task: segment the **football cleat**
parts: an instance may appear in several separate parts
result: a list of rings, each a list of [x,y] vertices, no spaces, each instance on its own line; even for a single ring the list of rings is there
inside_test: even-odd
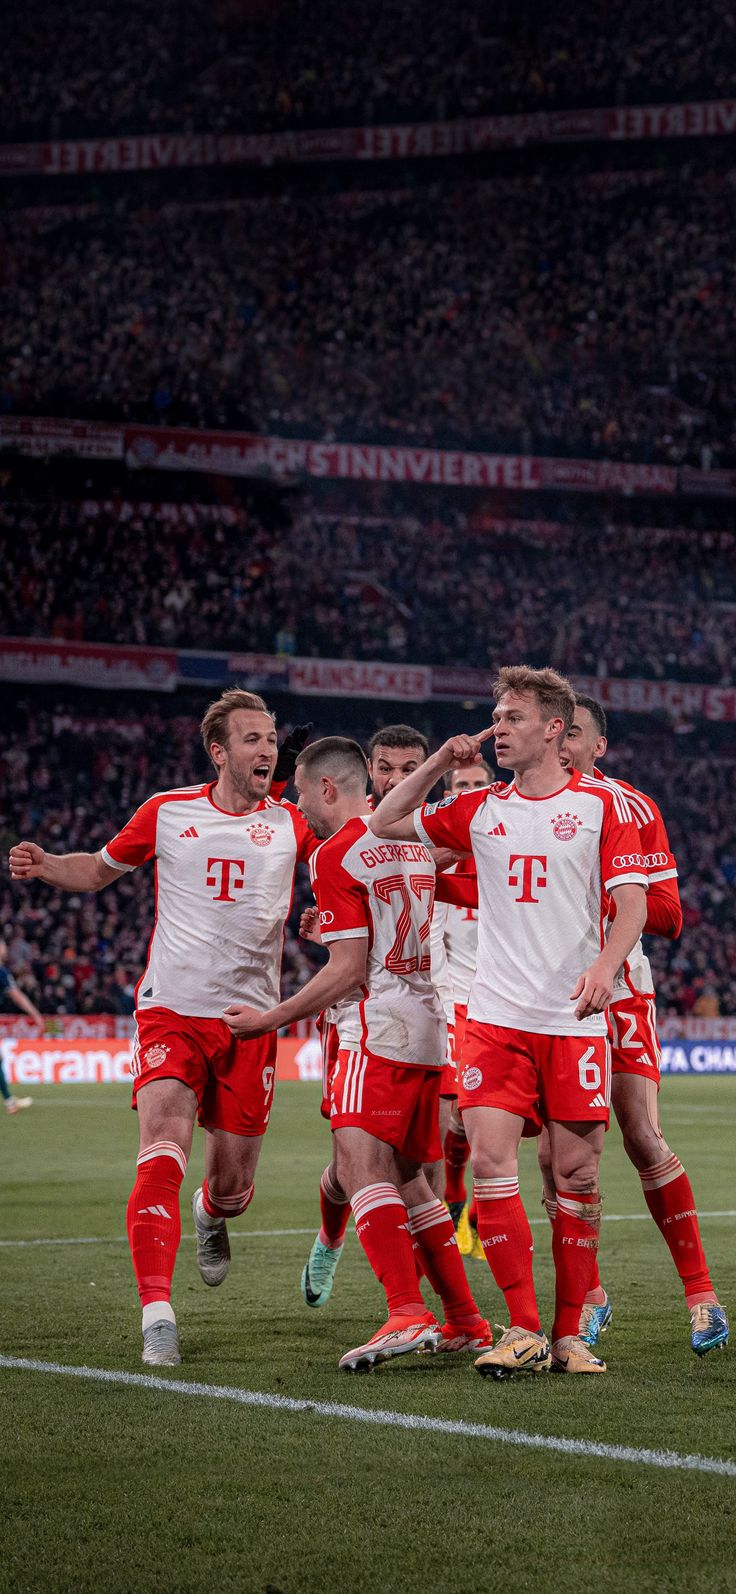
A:
[[[14,1115],[20,1110],[29,1108],[32,1104],[32,1098],[28,1097],[21,1098],[10,1096],[5,1100],[5,1109],[8,1114]]]
[[[551,1363],[550,1346],[545,1334],[540,1331],[533,1331],[513,1325],[501,1332],[501,1336],[494,1346],[482,1354],[474,1364],[481,1376],[492,1376],[499,1379],[521,1373],[536,1373],[548,1371]]]
[[[452,1220],[454,1229],[457,1231],[460,1220],[463,1212],[466,1207],[466,1203],[463,1199],[462,1201],[448,1201],[446,1204]]]
[[[177,1325],[166,1318],[150,1325],[143,1333],[142,1363],[152,1366],[178,1366],[181,1362]]]
[[[203,1224],[198,1215],[198,1201],[202,1192],[200,1187],[195,1191],[192,1201],[192,1207],[196,1238],[196,1258],[202,1280],[209,1286],[214,1287],[220,1285],[227,1274],[230,1262],[230,1248],[225,1219],[219,1220],[215,1227]]]
[[[477,1229],[470,1224],[468,1213],[469,1209],[466,1202],[456,1227],[456,1235],[459,1252],[463,1257],[484,1260],[485,1256]]]
[[[436,1347],[437,1352],[478,1352],[489,1349],[494,1344],[490,1324],[480,1317],[476,1322],[469,1325],[446,1323],[441,1326],[441,1337]]]
[[[552,1362],[551,1369],[553,1373],[588,1374],[606,1373],[606,1363],[593,1355],[588,1344],[578,1336],[568,1335],[554,1342],[552,1346]]]
[[[612,1308],[607,1295],[605,1301],[602,1305],[590,1304],[584,1304],[580,1316],[578,1336],[583,1342],[591,1348],[595,1347],[601,1334],[605,1333],[612,1319]]]
[[[714,1349],[725,1349],[729,1335],[729,1326],[726,1311],[718,1302],[697,1304],[690,1310],[691,1342],[692,1350],[701,1357]]]
[[[440,1326],[432,1312],[425,1312],[421,1317],[398,1315],[391,1316],[387,1321],[368,1342],[346,1353],[339,1361],[339,1369],[354,1372],[371,1369],[375,1364],[407,1353],[422,1350],[429,1352],[437,1349],[441,1338]]]
[[[335,1273],[343,1250],[342,1244],[335,1248],[331,1248],[321,1242],[317,1236],[312,1246],[308,1260],[301,1273],[301,1289],[306,1305],[315,1308],[324,1306],[328,1300],[333,1287]]]

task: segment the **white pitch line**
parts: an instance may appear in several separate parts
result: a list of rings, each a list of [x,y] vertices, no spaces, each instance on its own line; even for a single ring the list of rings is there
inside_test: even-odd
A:
[[[489,1441],[520,1448],[544,1450],[575,1456],[644,1465],[666,1470],[693,1471],[736,1479],[736,1463],[728,1460],[663,1450],[651,1450],[562,1437],[534,1434],[519,1430],[387,1410],[377,1410],[335,1402],[298,1399],[234,1387],[176,1380],[122,1371],[67,1365],[31,1359],[0,1356],[0,1368],[69,1377],[110,1385],[145,1389],[182,1396],[220,1400],[292,1415],[307,1414],[330,1419],[341,1419],[368,1425]]]
[[[0,1249],[117,1244],[127,1244],[127,1235],[114,1235],[110,1236],[0,1239]],[[303,1228],[243,1229],[229,1231],[230,1240],[313,1235],[316,1229],[312,1226]],[[604,1214],[602,1221],[620,1223],[643,1221],[650,1221],[649,1211],[630,1214]],[[736,1208],[718,1211],[701,1211],[698,1215],[699,1219],[736,1219]],[[529,1219],[531,1226],[549,1227],[549,1220],[545,1217]],[[184,1233],[181,1242],[194,1241],[195,1235]],[[351,1228],[347,1234],[354,1233]]]

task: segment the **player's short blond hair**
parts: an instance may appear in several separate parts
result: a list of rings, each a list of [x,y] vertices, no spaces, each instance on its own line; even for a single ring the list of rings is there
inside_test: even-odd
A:
[[[253,712],[265,712],[273,721],[274,717],[261,696],[241,688],[229,688],[222,693],[219,699],[209,705],[201,722],[200,730],[206,755],[211,759],[211,748],[214,743],[227,747],[229,736],[229,719],[231,714],[238,710]]]
[[[467,769],[456,766],[447,770],[443,777],[443,784],[447,790],[451,789],[455,774],[459,772],[465,773]],[[474,771],[479,769],[487,776],[488,784],[492,783],[495,777],[492,769],[487,762],[483,761],[471,766]]]
[[[509,691],[520,693],[526,692],[534,695],[544,716],[550,718],[562,718],[564,727],[563,734],[567,734],[572,725],[576,706],[576,697],[572,686],[568,679],[550,667],[538,669],[525,665],[502,667],[491,691],[496,704]]]

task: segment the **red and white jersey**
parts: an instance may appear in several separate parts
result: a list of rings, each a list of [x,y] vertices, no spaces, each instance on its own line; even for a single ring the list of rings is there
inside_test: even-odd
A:
[[[219,1018],[230,1001],[244,1002],[264,1011],[277,1003],[285,923],[290,908],[296,862],[307,860],[317,841],[294,805],[267,798],[245,816],[219,809],[213,797],[213,783],[155,794],[145,801],[119,833],[101,850],[104,862],[123,873],[156,858],[155,922],[145,970],[136,990],[138,1008],[163,1006],[183,1015]]]
[[[450,974],[445,935],[446,920],[449,904],[435,901],[431,923],[430,938],[431,976],[448,1024],[454,1025],[454,995]]]
[[[478,909],[448,903],[440,905],[444,908],[444,939],[447,957],[448,972],[455,1004],[467,1006],[470,989],[476,972],[478,949]],[[447,873],[476,875],[475,859],[467,858],[452,867]]]
[[[679,907],[678,870],[662,815],[653,799],[632,786],[629,782],[610,777],[595,769],[593,775],[624,795],[639,833],[641,850],[643,854],[649,882],[650,895],[656,893],[669,896]],[[653,993],[654,987],[650,965],[640,938],[619,972],[614,987],[614,1003],[628,996],[634,991],[645,994]]]
[[[364,817],[351,819],[313,853],[310,865],[313,887],[319,911],[322,941],[328,945],[337,939],[368,938],[367,984],[337,1003],[336,1017],[341,1048],[360,1049],[394,1062],[427,1067],[444,1067],[447,1041],[445,1016],[431,977],[430,930],[435,888],[435,865],[430,853],[422,843],[381,841],[372,834]]]
[[[637,832],[623,795],[602,782],[573,770],[569,783],[549,797],[531,798],[519,793],[514,782],[461,793],[422,807],[413,815],[418,836],[428,843],[474,854],[478,877],[479,905],[477,970],[469,995],[468,1018],[491,1024],[556,1036],[606,1033],[605,1013],[578,1022],[570,995],[580,975],[594,962],[603,946],[607,890],[627,882],[647,887],[648,878]]]

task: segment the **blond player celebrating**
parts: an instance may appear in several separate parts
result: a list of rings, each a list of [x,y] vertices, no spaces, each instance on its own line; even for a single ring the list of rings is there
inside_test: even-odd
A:
[[[479,735],[453,737],[380,804],[369,823],[376,837],[422,841],[473,853],[477,865],[479,900],[478,968],[470,992],[458,1098],[470,1144],[479,1232],[493,1274],[506,1299],[510,1323],[500,1340],[475,1363],[481,1373],[502,1377],[515,1372],[553,1369],[567,1373],[603,1373],[606,1367],[577,1336],[597,1246],[600,1215],[598,1168],[609,1114],[610,1070],[605,1011],[611,1000],[616,973],[638,939],[645,921],[647,876],[636,830],[624,798],[601,782],[560,768],[560,742],[574,720],[575,698],[569,683],[552,669],[503,668],[495,684],[493,724]],[[531,1229],[518,1192],[518,1145],[526,1127],[538,1132],[545,1121],[549,1128],[557,1207],[553,1238],[556,1286],[552,1349],[541,1327],[533,1281]],[[477,764],[486,739],[494,737],[496,763],[513,771],[512,782],[418,806],[436,779],[451,767]],[[616,902],[616,919],[604,937],[606,893]]]
[[[143,1312],[143,1363],[176,1366],[181,1358],[170,1289],[181,1234],[179,1191],[186,1170],[196,1117],[205,1131],[205,1178],[193,1201],[198,1263],[204,1283],[217,1286],[227,1273],[230,1253],[225,1220],[243,1214],[251,1201],[256,1167],[271,1108],[275,1066],[275,1035],[252,1041],[235,1040],[221,1014],[233,995],[267,1007],[277,1000],[285,921],[289,912],[296,862],[309,856],[315,841],[294,805],[272,801],[269,791],[278,760],[274,721],[261,697],[233,688],[209,707],[201,726],[203,743],[216,771],[216,781],[152,795],[98,854],[51,855],[32,842],[21,842],[10,851],[10,872],[17,881],[41,880],[52,887],[76,892],[101,890],[133,869],[156,859],[156,914],[146,967],[137,987],[133,1103],[138,1112],[140,1144],[136,1178],[127,1208],[128,1239]]]
[[[294,996],[265,1012],[233,1003],[225,1015],[234,1035],[254,1037],[336,1005],[339,1052],[330,1080],[330,1115],[339,1184],[351,1203],[359,1240],[387,1296],[388,1320],[364,1343],[343,1354],[339,1366],[352,1371],[420,1349],[469,1350],[489,1345],[490,1332],[471,1295],[448,1211],[432,1191],[421,1166],[439,1159],[438,1103],[446,1049],[445,1021],[431,975],[429,939],[436,866],[424,843],[377,844],[368,827],[365,754],[356,742],[331,736],[309,746],[297,759],[296,780],[300,807],[316,835],[326,837],[310,864],[323,941],[329,948],[329,962]],[[412,1244],[417,1247],[425,1274],[444,1305],[447,1322],[441,1327],[422,1302]]]

